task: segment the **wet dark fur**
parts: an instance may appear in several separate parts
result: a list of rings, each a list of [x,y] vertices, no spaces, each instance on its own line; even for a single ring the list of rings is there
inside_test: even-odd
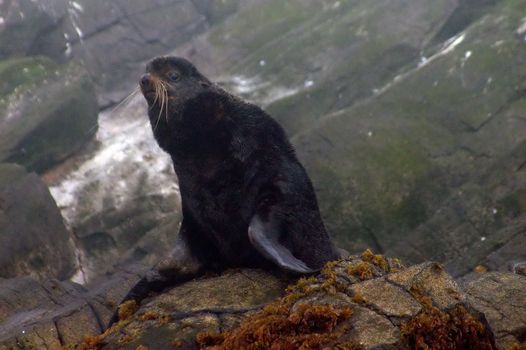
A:
[[[190,233],[188,237],[190,247],[203,262],[221,267],[266,265],[266,261],[251,245],[247,236],[249,222],[257,210],[276,204],[280,207],[279,217],[283,220],[282,241],[298,259],[306,262],[309,267],[320,268],[326,261],[337,258],[320,216],[313,187],[304,169],[298,160],[291,145],[280,125],[257,106],[247,103],[212,84],[187,61],[177,58],[158,58],[148,65],[148,72],[162,78],[166,70],[177,69],[181,71],[181,87],[172,92],[175,97],[168,105],[168,122],[164,117],[163,112],[156,128],[157,119],[159,115],[159,104],[150,107],[149,115],[156,140],[163,149],[171,155],[179,182],[182,200],[184,224]]]
[[[183,220],[179,235],[184,247],[172,254],[173,259],[162,268],[158,267],[147,283],[143,281],[143,290],[153,289],[190,278],[205,270],[220,270],[230,267],[251,267],[276,268],[275,264],[262,255],[249,240],[248,232],[251,221],[255,215],[279,232],[278,242],[285,247],[298,259],[314,270],[321,268],[328,261],[337,259],[338,255],[327,233],[321,218],[312,184],[280,125],[256,105],[248,103],[218,87],[198,72],[194,66],[184,59],[172,57],[160,57],[149,63],[146,70],[150,78],[164,80],[168,95],[167,112],[149,89],[142,89],[149,104],[149,116],[154,136],[161,148],[171,156],[178,179],[182,202]],[[184,278],[179,268],[172,270],[175,265],[189,265],[196,264]],[[141,299],[138,295],[146,293],[136,286],[130,298]],[[178,72],[180,79],[176,82],[170,82],[168,76],[173,71]],[[155,284],[162,274],[171,276],[162,279],[164,283]],[[186,258],[177,257],[186,254]],[[166,271],[159,275],[159,270]]]

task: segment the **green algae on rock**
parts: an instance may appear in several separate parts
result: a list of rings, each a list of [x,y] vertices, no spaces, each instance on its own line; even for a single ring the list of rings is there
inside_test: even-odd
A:
[[[73,61],[64,65],[60,65],[46,58],[40,57],[29,57],[0,62],[0,75],[2,82],[0,89],[0,110],[2,116],[0,120],[0,160],[19,163],[25,166],[28,170],[42,172],[61,161],[80,149],[96,133],[98,109],[93,83],[83,66]]]

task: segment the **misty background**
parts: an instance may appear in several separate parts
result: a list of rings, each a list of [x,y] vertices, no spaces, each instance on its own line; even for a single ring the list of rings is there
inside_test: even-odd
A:
[[[171,161],[155,144],[146,113],[146,103],[135,88],[147,61],[157,55],[174,54],[189,58],[207,77],[262,107],[283,125],[312,179],[327,228],[338,244],[353,253],[369,248],[411,264],[430,260],[442,262],[454,277],[468,276],[474,269],[515,270],[526,262],[526,4],[521,0],[374,0],[370,1],[258,0],[160,0],[156,1],[62,0],[0,0],[0,277],[7,279],[27,275],[42,281],[53,278],[87,284],[131,263],[151,265],[170,249],[181,219],[178,188]]]

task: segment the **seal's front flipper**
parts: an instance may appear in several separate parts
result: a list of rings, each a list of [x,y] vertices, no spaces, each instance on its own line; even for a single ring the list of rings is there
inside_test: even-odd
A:
[[[317,270],[309,268],[304,262],[294,257],[290,250],[279,242],[279,227],[271,220],[263,221],[257,213],[251,220],[248,230],[249,239],[252,245],[265,257],[283,269],[292,272],[304,274],[316,272]]]
[[[127,294],[120,304],[128,301],[133,300],[138,304],[152,293],[158,293],[166,288],[180,283],[185,282],[202,274],[203,270],[203,265],[190,250],[184,238],[185,234],[184,224],[183,224],[177,240],[176,239],[175,247],[169,257],[164,259],[147,272],[145,276],[138,281]],[[118,309],[113,315],[109,323],[108,328],[119,321]]]
[[[172,283],[169,279],[163,276],[154,268],[153,268],[142,278],[138,281],[126,295],[120,303],[119,305],[123,305],[122,304],[132,300],[138,304],[152,293],[157,293],[161,291],[165,288],[171,285]],[[115,323],[119,321],[119,307],[112,316],[110,320],[107,328],[111,327]]]

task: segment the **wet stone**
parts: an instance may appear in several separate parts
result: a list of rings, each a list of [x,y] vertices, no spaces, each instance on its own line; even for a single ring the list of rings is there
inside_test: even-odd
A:
[[[381,310],[384,315],[390,317],[408,317],[413,316],[421,310],[421,305],[416,301],[412,297],[409,293],[401,288],[387,282],[383,279],[378,279],[376,280],[366,281],[360,284],[353,285],[351,289],[363,299],[363,302],[376,310]]]

